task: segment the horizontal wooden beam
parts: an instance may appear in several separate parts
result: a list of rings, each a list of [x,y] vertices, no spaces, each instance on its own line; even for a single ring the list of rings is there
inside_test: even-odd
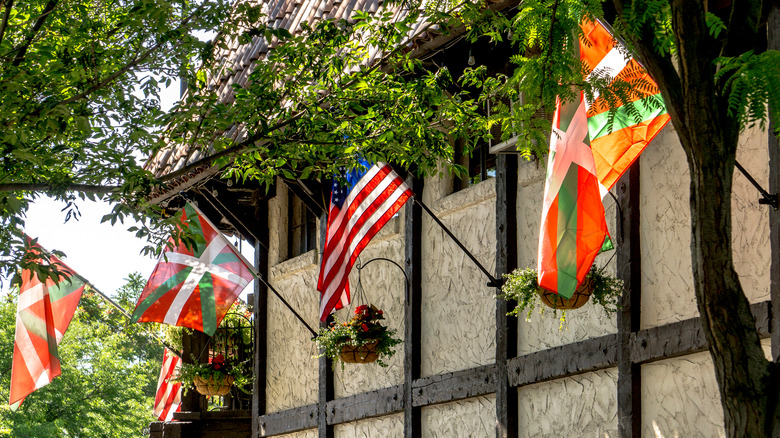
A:
[[[630,342],[631,346],[631,357],[633,363],[639,364],[677,357],[707,350],[708,346],[699,318],[695,317],[685,320],[639,331],[632,334]],[[756,326],[761,338],[766,338],[770,336],[770,323],[771,313],[769,300],[750,305],[756,320]]]
[[[260,432],[260,436],[268,436],[277,435],[315,428],[318,426],[318,406],[314,404],[273,413],[268,414],[258,417],[258,428]]]
[[[341,398],[327,402],[327,420],[328,424],[338,424],[373,417],[380,416],[403,411],[403,385],[397,385],[392,387],[376,390],[351,396]]]
[[[603,336],[528,354],[514,358],[508,360],[508,376],[510,385],[515,387],[557,379],[616,366],[617,362],[617,334]]]
[[[413,399],[413,406],[418,407],[427,406],[439,403],[444,403],[492,393],[496,390],[495,376],[495,365],[491,364],[474,368],[422,378],[415,380],[412,387]]]
[[[563,378],[617,366],[617,334],[610,334],[515,357],[507,360],[508,378],[511,387],[518,387]],[[707,347],[698,317],[632,333],[630,338],[631,358],[632,363],[639,364],[705,351]],[[421,407],[495,393],[495,363],[464,370],[416,379],[412,385],[413,406]],[[371,417],[377,417],[403,411],[403,384],[338,399],[327,402],[327,424],[333,425]],[[309,405],[258,417],[260,436],[278,435],[317,427],[317,405]],[[751,305],[760,337],[765,338],[770,337],[770,301],[765,301]]]

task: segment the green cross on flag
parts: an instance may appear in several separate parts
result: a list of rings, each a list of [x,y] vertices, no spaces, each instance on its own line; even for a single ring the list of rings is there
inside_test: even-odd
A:
[[[251,266],[221,232],[201,213],[192,205],[187,203],[182,211],[181,219],[182,227],[188,227],[197,242],[190,249],[182,242],[171,242],[174,249],[165,253],[165,257],[161,258],[149,279],[139,299],[132,317],[132,322],[159,322],[171,325],[188,327],[212,335],[235,300],[255,275]]]

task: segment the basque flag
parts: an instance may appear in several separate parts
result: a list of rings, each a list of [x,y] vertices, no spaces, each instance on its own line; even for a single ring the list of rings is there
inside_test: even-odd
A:
[[[181,410],[181,392],[182,383],[170,380],[177,377],[181,367],[181,358],[166,348],[165,347],[164,352],[163,362],[160,375],[158,379],[157,390],[154,403],[153,414],[161,421],[171,421],[173,418],[173,413]]]
[[[348,283],[348,277],[352,267],[359,254],[379,231],[400,209],[413,193],[400,176],[386,163],[378,163],[373,166],[361,159],[359,166],[343,174],[341,179],[334,179],[328,216],[327,233],[320,270],[317,289],[321,292],[320,320],[324,322],[330,313],[349,304],[350,299]]]

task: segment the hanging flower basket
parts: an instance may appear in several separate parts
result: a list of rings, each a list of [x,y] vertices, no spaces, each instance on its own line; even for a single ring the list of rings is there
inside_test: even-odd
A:
[[[238,362],[231,358],[225,358],[221,353],[214,357],[210,357],[208,363],[184,363],[176,376],[173,380],[181,383],[188,388],[194,387],[197,392],[208,397],[225,395],[230,392],[231,386],[235,383],[240,389],[244,387],[250,382],[251,372],[246,371],[246,361]]]
[[[211,376],[210,378],[206,379],[199,376],[193,378],[193,382],[197,391],[201,394],[207,396],[220,396],[228,394],[235,379],[232,375],[223,375],[222,377],[216,376]]]
[[[537,280],[537,272],[534,268],[518,269],[504,276],[507,280],[502,288],[502,293],[497,296],[505,300],[515,302],[515,308],[508,314],[517,315],[522,312],[527,312],[526,319],[530,320],[531,315],[540,300],[547,307],[552,308],[555,316],[557,311],[562,311],[561,320],[563,322],[566,310],[577,309],[587,303],[592,296],[592,301],[602,307],[608,315],[618,309],[618,303],[623,291],[623,282],[606,274],[603,270],[593,267],[583,282],[568,300],[553,292],[539,287]],[[540,313],[544,313],[544,307],[540,309]]]
[[[537,292],[539,295],[542,302],[550,308],[561,310],[568,310],[580,308],[587,303],[594,289],[594,282],[591,277],[586,277],[585,281],[577,288],[571,297],[567,299],[556,293],[540,287]]]
[[[326,328],[321,328],[317,336],[313,338],[321,352],[317,357],[327,356],[335,362],[364,364],[376,362],[381,366],[388,366],[382,360],[395,354],[394,347],[402,341],[393,337],[396,332],[379,323],[384,319],[383,312],[372,305],[361,305],[356,308],[354,315],[349,321],[343,322],[334,321]]]
[[[358,363],[363,364],[375,362],[378,358],[376,350],[379,342],[373,342],[359,346],[355,346],[347,344],[343,345],[341,350],[340,357],[343,362],[348,363]]]

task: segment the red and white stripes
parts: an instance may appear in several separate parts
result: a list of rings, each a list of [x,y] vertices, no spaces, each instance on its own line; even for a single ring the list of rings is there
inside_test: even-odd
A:
[[[340,207],[334,200],[335,192],[332,196],[329,212],[327,234],[318,282],[318,288],[321,292],[320,317],[323,322],[333,310],[342,307],[349,303],[348,277],[352,267],[359,254],[379,231],[398,211],[413,193],[400,176],[395,173],[390,166],[384,163],[377,163],[366,172],[349,192]]]

